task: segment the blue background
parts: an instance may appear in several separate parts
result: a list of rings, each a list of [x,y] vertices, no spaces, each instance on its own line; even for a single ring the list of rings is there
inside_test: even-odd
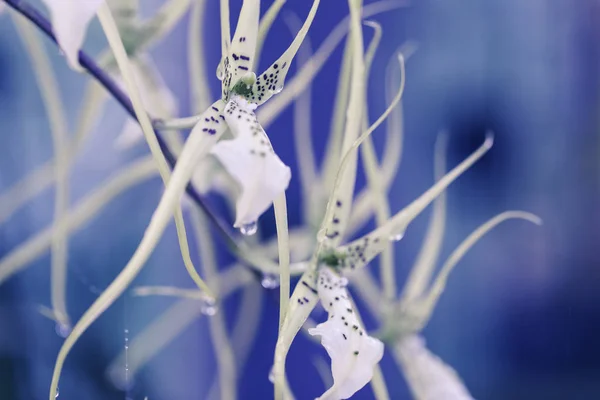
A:
[[[600,254],[597,248],[600,236],[598,115],[600,3],[590,0],[420,0],[407,7],[372,18],[382,23],[384,35],[369,80],[370,118],[384,111],[384,69],[393,52],[409,38],[420,46],[407,65],[404,150],[400,170],[390,193],[392,211],[397,211],[432,184],[433,144],[440,128],[450,130],[449,165],[455,165],[480,144],[488,128],[496,132],[495,148],[450,188],[444,257],[481,222],[506,209],[525,209],[543,217],[543,228],[520,222],[505,223],[476,245],[458,265],[424,334],[431,350],[455,368],[476,399],[600,399]],[[54,333],[54,323],[39,315],[35,306],[49,303],[49,252],[0,287],[0,399],[46,399],[55,357],[63,340]],[[69,311],[75,319],[96,299],[89,286],[102,288],[109,284],[133,253],[163,190],[157,177],[122,194],[69,240]],[[0,16],[0,190],[4,190],[52,156],[52,142],[44,109],[28,58],[7,14]],[[131,338],[175,300],[160,298],[134,298],[127,294],[104,314],[82,337],[67,360],[60,385],[62,399],[124,399],[124,393],[113,388],[104,376],[105,367],[123,347],[123,329],[129,329]],[[200,318],[140,371],[130,395],[136,399],[204,399],[216,371],[205,318]],[[148,152],[144,145],[124,153],[115,152],[112,143],[121,128],[125,113],[110,100],[101,123],[72,168],[71,205],[129,161]],[[267,380],[277,331],[276,290],[264,296],[260,334],[251,351],[251,360],[240,373],[239,399],[271,399],[273,386]],[[152,50],[153,57],[180,102],[182,115],[189,115],[186,52],[187,18]],[[0,257],[52,222],[53,190],[47,190],[0,227]],[[322,154],[328,131],[342,50],[341,45],[314,82],[312,134],[317,154]],[[135,283],[192,286],[183,268],[172,225]],[[315,398],[325,389],[310,360],[325,352],[299,335],[288,357],[290,384],[298,399]],[[58,77],[73,128],[87,77],[70,71],[54,46],[44,39]],[[404,239],[396,245],[398,284],[402,284],[420,246],[429,216],[429,209],[411,226]],[[204,36],[213,99],[219,94],[219,82],[212,76],[219,59],[218,1],[209,1]],[[288,108],[267,131],[281,159],[297,171],[292,142],[292,111]],[[346,2],[323,0],[310,33],[315,49],[347,11]],[[261,71],[293,40],[281,18],[273,26],[262,56]],[[381,363],[393,399],[408,398],[408,389],[388,354]],[[293,178],[288,194],[291,226],[300,223],[299,182]],[[92,25],[85,49],[95,55],[106,46],[97,21]],[[307,1],[288,0],[282,12],[295,12],[303,19],[311,5]],[[274,219],[270,211],[260,220],[264,239],[274,234]],[[239,296],[228,301],[225,310],[230,327]],[[142,0],[144,14],[151,15],[161,1]],[[381,151],[384,129],[374,132],[375,143]],[[373,398],[369,387],[356,394],[357,399]],[[241,1],[232,1],[231,16],[237,16]],[[232,260],[219,246],[222,266]],[[264,0],[263,11],[272,3]]]

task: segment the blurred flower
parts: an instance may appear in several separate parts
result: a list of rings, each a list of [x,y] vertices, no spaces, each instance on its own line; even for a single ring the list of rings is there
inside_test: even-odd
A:
[[[51,15],[53,30],[60,47],[63,51],[71,68],[77,71],[83,71],[78,60],[78,53],[85,37],[88,25],[103,1],[104,0],[42,0],[50,10]]]

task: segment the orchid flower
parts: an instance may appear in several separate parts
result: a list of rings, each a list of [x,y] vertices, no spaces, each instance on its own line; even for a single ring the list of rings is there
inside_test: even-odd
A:
[[[222,98],[213,104],[207,115],[202,115],[192,131],[191,136],[201,132],[219,136],[228,127],[233,135],[233,139],[220,141],[211,148],[210,153],[215,156],[229,174],[239,185],[241,192],[236,203],[236,217],[234,225],[243,231],[251,233],[259,216],[268,209],[276,197],[287,189],[291,176],[290,170],[275,153],[265,132],[256,118],[255,109],[281,90],[292,60],[296,53],[313,20],[320,1],[315,0],[303,26],[288,49],[263,73],[257,77],[252,70],[255,61],[259,21],[260,0],[244,0],[234,35],[216,75],[222,80]]]
[[[88,25],[96,13],[103,1],[104,0],[42,0],[50,11],[51,15],[53,29],[58,43],[65,55],[71,68],[82,73],[83,70],[78,61],[78,54],[86,35]]]
[[[421,400],[436,400],[440,399],[449,400],[473,400],[473,398],[459,376],[454,369],[446,364],[438,357],[429,351],[423,338],[418,335],[412,335],[403,338],[395,345],[394,354],[397,359],[402,366],[405,377],[415,398]]]
[[[348,399],[369,382],[373,376],[373,369],[383,356],[384,346],[382,342],[368,335],[357,318],[346,289],[347,280],[339,276],[329,268],[325,267],[320,269],[318,278],[317,291],[321,303],[328,313],[328,320],[309,330],[309,334],[321,336],[321,342],[331,359],[334,384],[319,399],[326,400]]]

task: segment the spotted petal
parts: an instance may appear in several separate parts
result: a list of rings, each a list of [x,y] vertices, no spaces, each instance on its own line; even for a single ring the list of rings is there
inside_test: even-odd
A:
[[[260,0],[244,0],[234,35],[227,54],[223,62],[225,74],[223,81],[223,98],[228,99],[230,89],[234,86],[240,78],[250,72],[254,61],[259,22],[260,6]]]
[[[346,281],[328,268],[323,268],[319,273],[317,290],[321,303],[328,313],[328,320],[309,330],[309,334],[321,336],[321,342],[331,358],[334,385],[319,398],[324,399],[347,399],[363,387],[372,379],[374,367],[382,359],[384,347],[382,342],[370,336],[365,332],[353,310],[353,306],[345,289]]]
[[[166,119],[172,118],[178,114],[178,104],[176,99],[157,69],[152,59],[146,55],[142,55],[134,59],[131,64],[133,75],[141,96],[144,107],[151,117],[155,118]],[[116,147],[122,149],[128,148],[137,143],[144,137],[137,121],[129,118],[116,141]]]
[[[286,51],[263,73],[257,79],[253,86],[251,101],[259,105],[264,103],[274,95],[283,89],[284,82],[292,61],[309,30],[321,0],[315,0],[303,25],[293,41]]]
[[[82,45],[87,29],[88,25],[103,1],[104,0],[42,0],[50,10],[54,34],[60,47],[63,51],[71,68],[77,71],[83,71],[78,60],[78,53]]]
[[[255,105],[250,104],[240,96],[233,96],[225,108],[224,117],[235,139],[218,142],[211,150],[211,154],[215,155],[227,171],[238,183],[241,187],[241,194],[237,201],[235,227],[241,227],[255,222],[261,214],[267,210],[277,196],[287,189],[291,176],[291,171],[279,158],[275,153],[265,132],[258,122],[254,113]]]
[[[491,147],[493,143],[493,137],[489,134],[484,143],[474,152],[457,166],[445,175],[418,198],[397,213],[386,223],[372,232],[337,249],[340,268],[359,268],[363,267],[382,252],[388,240],[399,240],[410,223],[453,182],[485,154]]]

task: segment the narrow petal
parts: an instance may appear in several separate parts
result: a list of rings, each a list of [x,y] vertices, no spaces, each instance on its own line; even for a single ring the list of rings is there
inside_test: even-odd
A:
[[[228,98],[230,89],[235,85],[240,78],[250,72],[254,61],[259,22],[260,6],[260,0],[244,0],[234,35],[228,50],[228,54],[224,61],[225,75],[223,81],[223,98]]]
[[[225,108],[225,119],[234,136],[233,140],[222,141],[215,145],[211,151],[235,180],[240,184],[242,192],[237,202],[235,228],[255,222],[261,214],[269,208],[276,196],[287,189],[291,176],[291,171],[279,158],[273,150],[266,134],[258,122],[254,113],[255,105],[249,104],[242,98],[235,95]]]
[[[445,363],[438,357],[430,352],[427,348],[424,340],[419,336],[413,335],[402,339],[395,345],[395,355],[401,366],[408,384],[412,393],[415,398],[423,400],[436,400],[440,399],[449,400],[474,400],[454,369]]]
[[[339,258],[340,268],[361,268],[382,252],[385,247],[385,241],[401,238],[408,225],[453,182],[485,154],[491,147],[493,143],[493,137],[489,134],[484,143],[473,153],[457,166],[445,175],[436,183],[419,197],[403,209],[395,214],[386,224],[366,235],[344,246],[342,246],[336,251],[343,255]]]
[[[83,71],[78,60],[78,53],[85,37],[88,25],[102,3],[102,0],[42,0],[50,10],[52,20],[53,30],[60,47],[63,51],[71,68],[77,71]]]
[[[251,100],[259,105],[264,103],[275,94],[280,92],[283,88],[286,76],[292,61],[309,30],[321,0],[314,0],[313,4],[305,21],[302,27],[289,47],[268,69],[257,78],[253,86]]]
[[[328,313],[328,320],[309,330],[310,335],[321,335],[321,341],[332,361],[332,371],[334,384],[320,399],[347,399],[363,387],[372,379],[374,366],[382,359],[384,347],[382,342],[369,336],[364,330],[354,312],[345,287],[347,281],[328,268],[322,268],[319,274],[317,290],[321,303]]]

